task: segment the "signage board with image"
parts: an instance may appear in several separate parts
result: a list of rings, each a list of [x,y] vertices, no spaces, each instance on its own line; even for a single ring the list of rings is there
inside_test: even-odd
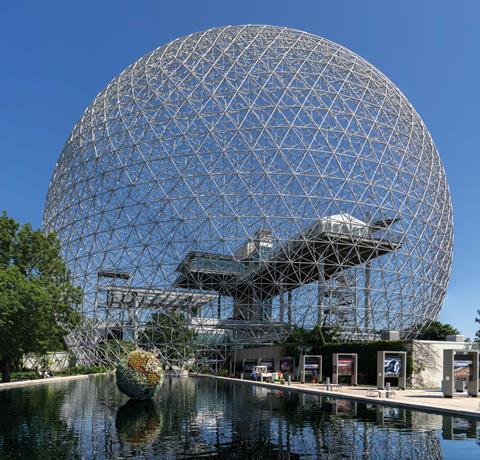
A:
[[[293,358],[283,358],[281,359],[280,360],[280,369],[282,373],[288,373],[293,374],[294,370],[294,362]]]
[[[399,377],[401,373],[402,365],[402,361],[400,355],[396,354],[386,354],[384,362],[384,377]]]
[[[349,356],[340,356],[337,360],[337,371],[339,376],[349,376],[353,375],[353,358]]]
[[[457,380],[458,379],[468,380],[472,374],[473,363],[472,360],[463,360],[465,359],[459,360],[455,359],[453,365],[454,363],[454,376]]]
[[[314,383],[322,379],[322,368],[321,363],[322,359],[321,356],[313,355],[308,355],[303,357],[302,366],[302,382],[305,382],[305,379],[310,380]]]

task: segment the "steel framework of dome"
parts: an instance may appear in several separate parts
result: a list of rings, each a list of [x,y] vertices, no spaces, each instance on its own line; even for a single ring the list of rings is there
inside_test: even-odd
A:
[[[195,354],[198,363],[221,363],[235,346],[284,340],[292,325],[332,327],[338,329],[343,340],[373,339],[382,330],[397,330],[410,338],[437,316],[442,304],[450,272],[453,236],[451,202],[443,166],[428,131],[408,100],[383,74],[353,52],[320,37],[288,28],[250,25],[213,29],[178,39],[142,57],[126,69],[99,94],[75,126],[56,165],[48,193],[44,217],[44,230],[58,232],[74,283],[84,287],[84,325],[68,337],[70,345],[82,360],[113,360],[127,341],[156,350],[168,364],[186,364]]]

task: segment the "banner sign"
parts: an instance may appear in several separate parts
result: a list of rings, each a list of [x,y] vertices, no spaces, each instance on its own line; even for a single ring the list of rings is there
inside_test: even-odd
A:
[[[310,370],[317,369],[317,371],[319,367],[318,363],[305,363],[305,370]]]
[[[353,375],[353,358],[351,357],[346,356],[344,357],[339,357],[337,360],[337,369],[338,375],[342,375],[349,376]]]

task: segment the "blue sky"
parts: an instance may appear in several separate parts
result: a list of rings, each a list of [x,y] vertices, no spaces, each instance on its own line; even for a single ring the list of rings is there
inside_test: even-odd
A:
[[[77,119],[99,91],[126,66],[147,52],[179,36],[220,25],[253,23],[290,26],[322,36],[346,46],[369,61],[389,77],[411,101],[427,125],[436,143],[446,169],[453,201],[455,228],[454,264],[447,297],[440,319],[453,324],[471,338],[476,328],[473,319],[480,304],[480,163],[479,146],[480,124],[480,94],[478,88],[480,64],[480,2],[473,0],[407,0],[397,1],[375,0],[325,1],[239,0],[235,1],[199,0],[169,1],[84,0],[76,2],[50,0],[45,2],[17,0],[0,4],[0,89],[0,207],[18,220],[40,226],[44,202],[51,173],[64,143]]]

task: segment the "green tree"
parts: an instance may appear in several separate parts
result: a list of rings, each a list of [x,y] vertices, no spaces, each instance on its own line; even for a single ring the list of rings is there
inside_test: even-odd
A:
[[[82,301],[82,291],[70,283],[67,267],[60,253],[60,244],[55,234],[51,233],[46,235],[27,224],[22,226],[4,212],[0,216],[0,364],[2,375],[2,381],[9,381],[12,368],[24,353],[34,352],[40,353],[63,348],[63,335],[78,324],[80,316],[75,307]]]
[[[438,321],[434,321],[426,328],[420,334],[419,338],[423,340],[446,340],[448,335],[452,335],[459,334],[459,331],[451,325],[442,323]]]
[[[321,347],[328,343],[333,343],[337,341],[338,329],[332,328],[327,328],[316,325],[311,329],[307,329],[298,326],[294,326],[285,342],[290,353],[296,355],[301,350],[305,351],[305,349],[316,350],[318,351]]]
[[[475,334],[474,339],[475,342],[480,342],[480,329],[478,329]],[[480,309],[477,309],[477,315],[479,315],[475,318],[475,322],[479,324],[480,324]]]
[[[104,355],[107,360],[107,363],[119,361],[126,356],[131,352],[135,350],[135,346],[132,341],[124,340],[107,340],[99,345],[99,351]]]
[[[181,368],[195,356],[198,335],[188,324],[186,316],[181,311],[172,311],[166,312],[159,312],[152,314],[150,321],[147,323],[144,331],[140,338],[140,346],[146,349],[150,348],[152,343],[162,359],[177,363]]]

